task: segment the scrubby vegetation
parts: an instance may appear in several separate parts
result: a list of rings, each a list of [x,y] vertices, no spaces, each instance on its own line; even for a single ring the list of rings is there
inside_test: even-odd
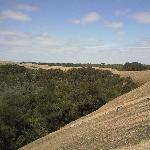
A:
[[[148,70],[150,69],[150,65],[140,64],[142,63],[136,62],[127,62],[124,64],[107,64],[103,63],[99,64],[82,64],[78,63],[80,64],[68,63],[44,63],[28,62],[21,62],[24,63],[29,63],[41,65],[57,66],[70,67],[96,67],[105,68],[109,68],[116,69],[120,71],[137,71]]]
[[[123,69],[123,70],[130,71],[140,71],[150,69],[150,66],[149,65],[145,65],[137,62],[134,62],[130,63],[128,62],[124,64]]]
[[[59,70],[29,70],[23,67],[15,65],[1,65],[0,68],[0,149],[5,150],[13,150],[17,149],[22,146],[49,133],[58,129],[68,123],[97,109],[112,99],[129,91],[137,86],[130,78],[121,78],[117,75],[113,75],[110,71],[103,71],[92,69],[90,66],[89,68],[73,69],[66,72]]]

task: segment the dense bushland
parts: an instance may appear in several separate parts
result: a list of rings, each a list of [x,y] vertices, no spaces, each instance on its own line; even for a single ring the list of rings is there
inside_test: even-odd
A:
[[[68,123],[97,109],[109,101],[118,96],[127,92],[136,87],[136,84],[132,82],[131,78],[121,78],[117,75],[113,75],[110,71],[103,71],[97,70],[90,68],[73,69],[66,72],[59,70],[29,70],[23,67],[15,65],[2,65],[0,68],[0,149],[5,150],[14,150],[33,141],[34,140],[46,135],[47,134],[58,129]]]
[[[148,65],[143,64],[136,62],[131,62],[133,63],[126,62],[128,63],[125,63],[122,69],[128,71],[140,71],[150,69],[150,66]]]

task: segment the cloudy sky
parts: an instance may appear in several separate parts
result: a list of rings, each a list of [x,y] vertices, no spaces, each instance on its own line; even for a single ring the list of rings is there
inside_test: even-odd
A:
[[[0,60],[25,61],[50,62],[62,62],[85,63],[99,63],[103,62],[108,63],[123,63],[129,61],[138,61],[143,63],[150,64],[150,0],[29,0],[0,0]]]

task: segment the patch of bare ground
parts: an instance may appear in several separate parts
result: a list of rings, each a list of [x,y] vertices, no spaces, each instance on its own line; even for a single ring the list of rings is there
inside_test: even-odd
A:
[[[23,66],[29,69],[43,69],[47,70],[54,69],[59,69],[65,71],[67,71],[71,69],[76,68],[77,69],[82,67],[70,67],[56,66],[42,65],[35,64],[29,63],[23,63],[25,64],[20,64],[18,65]]]
[[[140,87],[134,90],[111,101],[102,107],[98,110],[94,112],[71,123],[57,131],[50,134],[20,149],[21,150],[125,150],[130,149],[139,150],[139,146],[141,150],[150,149],[150,143],[149,145],[150,137],[150,82],[147,83]]]
[[[150,150],[150,140],[146,140],[148,141],[143,141],[136,145],[124,147],[120,149],[114,149],[117,150]]]
[[[122,77],[131,77],[133,81],[140,83],[140,84],[145,83],[148,81],[150,81],[150,70],[140,71],[121,71],[113,70],[112,72],[115,74],[117,74],[121,76]]]
[[[15,62],[9,61],[0,61],[0,65],[4,65],[11,64],[15,64]]]

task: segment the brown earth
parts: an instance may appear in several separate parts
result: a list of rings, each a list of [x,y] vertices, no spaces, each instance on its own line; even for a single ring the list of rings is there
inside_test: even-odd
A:
[[[150,70],[140,71],[119,71],[116,70],[112,71],[114,74],[118,74],[122,77],[131,77],[133,81],[140,83],[147,83],[145,82],[150,81]]]

